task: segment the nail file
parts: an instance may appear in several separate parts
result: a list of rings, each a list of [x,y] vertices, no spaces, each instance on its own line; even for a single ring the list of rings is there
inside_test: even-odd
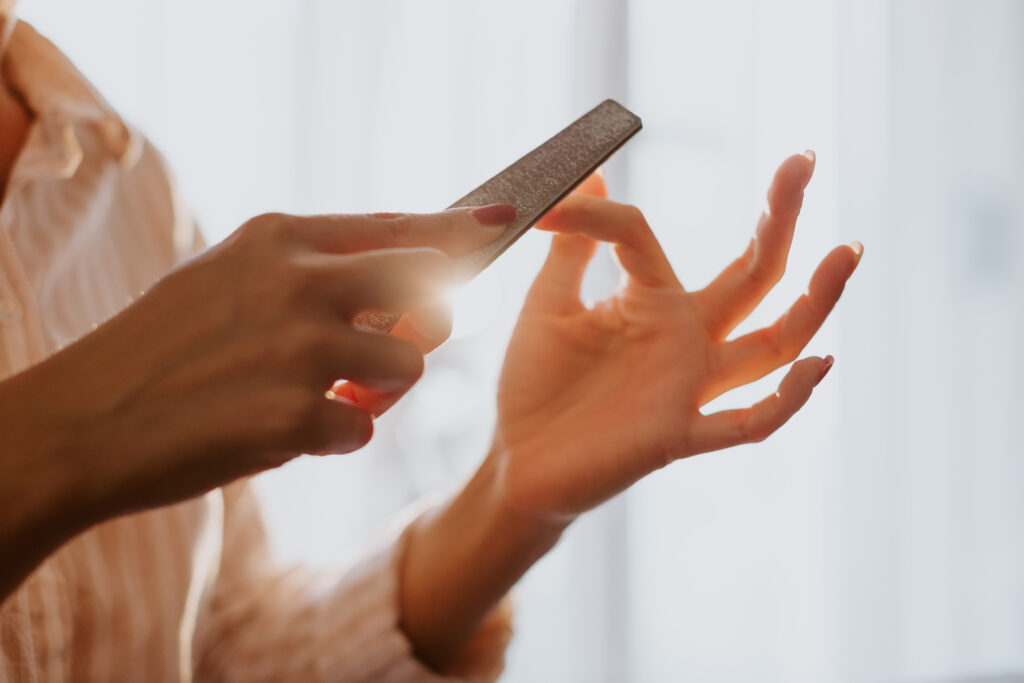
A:
[[[476,250],[454,257],[457,282],[463,283],[473,279],[504,252],[544,215],[568,194],[643,127],[641,119],[617,102],[609,99],[598,105],[541,145],[454,203],[449,208],[509,203],[516,207],[517,217],[496,240]],[[355,323],[358,327],[380,332],[390,331],[401,317],[401,313],[366,312],[357,317]]]

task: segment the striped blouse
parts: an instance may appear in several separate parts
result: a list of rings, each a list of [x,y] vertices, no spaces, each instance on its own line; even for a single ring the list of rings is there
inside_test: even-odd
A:
[[[359,565],[341,574],[324,575],[301,569],[283,570],[273,565],[254,495],[244,481],[184,503],[116,519],[83,533],[52,555],[0,606],[0,681],[392,681],[493,680],[499,675],[510,632],[507,610],[497,610],[469,643],[446,679],[432,674],[411,655],[411,647],[398,626],[397,573],[404,537],[400,533]],[[180,199],[158,152],[123,122],[54,46],[22,22],[16,27],[5,59],[11,83],[36,115],[28,138],[12,172],[8,191],[0,210],[0,378],[20,371],[86,333],[125,306],[177,262],[203,246],[194,222]]]

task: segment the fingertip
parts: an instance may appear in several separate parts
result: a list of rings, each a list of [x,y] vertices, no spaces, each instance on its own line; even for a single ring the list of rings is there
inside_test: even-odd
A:
[[[571,220],[573,212],[578,211],[580,206],[588,199],[590,195],[573,193],[565,197],[543,215],[537,222],[534,227],[545,231],[554,232],[562,231]]]
[[[375,425],[372,413],[366,410],[360,410],[361,419],[357,420],[355,428],[353,430],[352,442],[353,446],[352,450],[357,450],[365,446],[371,441],[375,429]]]
[[[827,355],[822,364],[822,368],[815,384],[816,387],[825,377],[829,372],[833,366],[835,359],[832,355]]]
[[[414,339],[423,351],[432,350],[448,339],[451,335],[453,324],[452,311],[448,305],[435,305],[410,313],[406,318],[411,329],[419,339]]]
[[[319,451],[324,454],[330,453],[339,454],[352,452],[360,449],[369,443],[374,433],[374,420],[372,412],[353,397],[349,398],[335,394],[327,398],[333,403],[342,405],[330,408],[330,413],[327,419],[332,425],[330,429],[336,433],[329,448]]]
[[[473,217],[480,226],[491,228],[504,228],[516,218],[517,214],[516,208],[512,204],[504,203],[498,203],[471,209],[468,213]]]
[[[814,161],[805,153],[791,155],[782,162],[777,170],[767,194],[769,209],[782,208],[787,216],[789,211],[799,209],[803,199],[803,191],[807,186],[814,171]]]
[[[864,247],[862,243],[858,241],[854,241],[848,245],[853,252],[855,260],[854,262],[854,266],[858,265],[860,261],[864,251]]]
[[[477,249],[493,242],[505,233],[510,223],[516,219],[516,209],[512,204],[499,203],[481,206],[459,207],[449,208],[439,214],[443,219],[433,226],[438,232],[437,237],[430,244],[438,247],[450,254],[463,254]]]
[[[608,196],[607,186],[604,176],[603,167],[600,167],[583,181],[573,192],[573,194],[581,195],[594,196],[605,198]]]

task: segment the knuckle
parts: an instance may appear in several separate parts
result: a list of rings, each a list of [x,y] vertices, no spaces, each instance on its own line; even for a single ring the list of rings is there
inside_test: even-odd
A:
[[[395,363],[402,377],[414,382],[422,377],[425,367],[425,359],[422,353],[414,344],[407,342],[402,342],[396,348],[395,359]]]
[[[771,435],[772,431],[771,427],[765,420],[760,419],[756,416],[752,416],[743,422],[742,429],[743,440],[748,443],[760,443],[764,441]]]
[[[258,239],[275,238],[286,234],[292,222],[292,217],[278,212],[271,212],[258,215],[245,223],[242,227],[243,232],[248,238]]]
[[[411,218],[407,215],[399,215],[396,217],[385,221],[384,226],[389,241],[396,245],[406,245],[412,237],[414,229]]]
[[[319,291],[319,270],[305,259],[294,257],[280,259],[276,267],[272,269],[273,274],[269,279],[273,286],[285,293],[289,304],[293,304],[298,299],[304,299],[308,293]]]
[[[773,286],[781,280],[785,273],[786,267],[784,263],[772,263],[764,259],[755,258],[751,263],[748,271],[750,280],[757,285],[769,287]]]
[[[794,362],[799,356],[799,349],[791,344],[784,344],[779,356],[784,364],[788,364]]]
[[[439,218],[437,227],[438,237],[443,239],[455,237],[467,232],[468,224],[464,218],[467,214],[455,211],[446,211],[438,214]]]
[[[646,219],[642,211],[636,206],[631,204],[625,206],[625,215],[627,220],[631,225],[636,227],[647,228],[648,226]]]
[[[309,433],[310,449],[318,453],[347,452],[357,449],[367,442],[372,434],[372,420],[366,412],[353,408],[346,408],[326,399],[321,402]]]
[[[787,340],[779,326],[774,326],[765,331],[764,341],[768,348],[771,356],[778,364],[786,364],[796,360],[799,354],[799,349]]]

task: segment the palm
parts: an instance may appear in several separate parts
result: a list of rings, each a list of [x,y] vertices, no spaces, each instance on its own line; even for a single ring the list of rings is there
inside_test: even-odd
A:
[[[584,309],[570,315],[524,311],[509,348],[499,391],[499,434],[510,445],[531,447],[534,440],[551,434],[571,435],[572,448],[555,456],[564,472],[552,472],[556,480],[569,480],[569,474],[583,467],[580,457],[609,479],[594,492],[599,500],[614,493],[615,483],[658,467],[659,450],[669,445],[662,432],[679,418],[679,405],[693,405],[703,377],[708,339],[687,309],[682,291],[633,292],[625,290],[594,310]],[[549,443],[528,452],[547,452]],[[652,306],[637,306],[638,299],[656,304]],[[630,425],[626,428],[602,429],[608,425]]]
[[[821,358],[797,362],[778,394],[749,409],[703,416],[698,409],[716,395],[762,376],[795,358],[827,315],[856,263],[857,253],[846,246],[833,251],[818,270],[809,292],[776,325],[731,342],[724,339],[774,284],[773,277],[759,278],[766,261],[782,259],[775,270],[782,272],[797,210],[787,212],[782,205],[809,180],[809,165],[803,156],[786,161],[773,187],[778,205],[759,227],[757,242],[704,291],[684,292],[646,224],[635,210],[591,197],[571,198],[549,217],[544,228],[585,233],[556,235],[548,261],[531,291],[508,350],[499,388],[498,452],[505,452],[506,486],[519,505],[548,514],[572,516],[597,505],[650,472],[680,457],[762,438],[775,429],[803,404],[827,365]],[[618,293],[591,309],[579,302],[579,282],[596,246],[594,238],[612,241],[628,278]]]

